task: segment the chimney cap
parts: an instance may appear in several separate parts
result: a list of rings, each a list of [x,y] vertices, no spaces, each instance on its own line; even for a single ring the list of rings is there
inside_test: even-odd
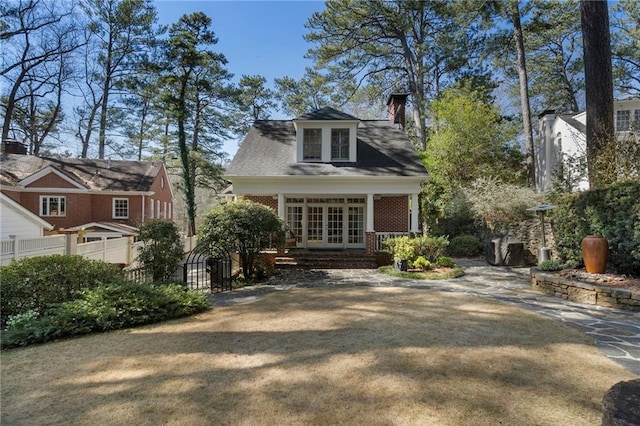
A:
[[[386,104],[387,106],[391,103],[393,99],[399,98],[400,101],[406,102],[406,100],[409,95],[408,93],[400,92],[395,92],[390,94]]]
[[[540,119],[545,116],[548,115],[555,115],[556,111],[556,109],[547,109],[538,114],[538,118]]]

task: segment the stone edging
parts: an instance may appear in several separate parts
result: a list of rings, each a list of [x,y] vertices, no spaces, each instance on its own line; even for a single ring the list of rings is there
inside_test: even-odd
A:
[[[640,312],[640,292],[626,289],[586,283],[567,279],[552,273],[541,271],[536,268],[531,268],[530,272],[532,288],[545,294],[580,303],[588,304],[630,311]]]

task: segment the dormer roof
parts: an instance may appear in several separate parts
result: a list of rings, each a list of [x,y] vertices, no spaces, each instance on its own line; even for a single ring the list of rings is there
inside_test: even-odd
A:
[[[359,121],[359,119],[353,116],[330,107],[325,107],[318,110],[303,114],[293,121],[319,121],[336,120]]]

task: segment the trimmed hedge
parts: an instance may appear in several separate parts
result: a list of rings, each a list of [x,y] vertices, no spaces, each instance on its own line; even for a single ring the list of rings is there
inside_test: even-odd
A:
[[[482,254],[484,246],[483,245],[479,238],[473,235],[460,235],[453,238],[447,249],[447,254],[454,257],[473,257]]]
[[[113,330],[153,323],[198,313],[208,308],[209,303],[203,293],[188,290],[180,283],[139,284],[124,280],[119,282],[81,291],[78,299],[52,305],[42,314],[33,310],[11,317],[1,337],[2,349],[43,342],[100,331]]]
[[[73,300],[80,290],[94,288],[100,285],[122,280],[124,276],[122,271],[115,265],[99,261],[89,260],[79,256],[59,255],[37,257],[20,259],[0,268],[0,292],[2,296],[0,302],[2,327],[4,327],[9,317],[31,311],[42,313],[53,304]]]
[[[631,275],[640,276],[640,182],[621,182],[608,188],[589,191],[577,194],[565,195],[557,200],[557,208],[553,210],[553,227],[557,253],[562,263],[577,264],[582,264],[581,241],[586,235],[602,235],[608,240],[610,248],[608,266],[618,273]]]

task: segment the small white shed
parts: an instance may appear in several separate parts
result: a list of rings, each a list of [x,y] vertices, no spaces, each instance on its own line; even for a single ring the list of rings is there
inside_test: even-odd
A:
[[[3,193],[0,193],[0,239],[8,239],[14,236],[18,238],[33,238],[42,237],[45,230],[52,230],[53,226],[38,216],[28,210]]]

